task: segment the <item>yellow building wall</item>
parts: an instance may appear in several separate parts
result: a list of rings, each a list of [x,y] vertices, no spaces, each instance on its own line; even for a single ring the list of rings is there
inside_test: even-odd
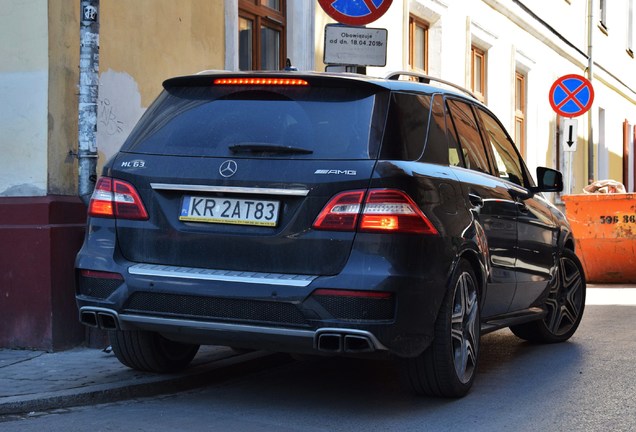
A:
[[[217,0],[134,0],[103,0],[100,4],[101,10],[100,33],[100,74],[110,70],[127,73],[137,82],[141,96],[141,102],[144,107],[148,106],[161,90],[161,84],[164,79],[177,75],[189,74],[207,69],[224,69],[224,2]]]
[[[49,42],[49,72],[48,105],[48,194],[63,195],[75,195],[77,191],[78,168],[76,159],[71,153],[77,151],[78,135],[78,92],[77,88],[79,79],[79,11],[80,1],[48,0]]]
[[[207,69],[223,69],[225,50],[224,2],[220,0],[101,0],[100,5],[100,57],[99,61],[100,81],[97,124],[98,174],[106,161],[115,154],[147,107],[161,91],[163,81],[169,77],[193,73]],[[69,152],[77,152],[79,59],[80,1],[48,0],[49,45],[48,136],[48,165],[49,193],[73,195],[77,192],[77,161]]]

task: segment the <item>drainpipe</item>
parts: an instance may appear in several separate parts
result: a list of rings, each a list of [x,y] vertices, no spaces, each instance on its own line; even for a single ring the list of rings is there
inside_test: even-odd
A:
[[[593,80],[593,64],[594,66],[593,56],[594,8],[594,0],[588,0],[588,21],[587,25],[588,29],[588,48],[587,53],[588,57],[587,78],[591,83]],[[593,118],[593,112],[591,108],[588,112],[588,184],[594,183],[594,151],[593,128],[592,124]]]
[[[78,195],[87,206],[96,182],[97,150],[96,139],[99,60],[99,0],[81,0],[80,5],[81,22],[80,27],[80,55],[79,92],[78,147]]]

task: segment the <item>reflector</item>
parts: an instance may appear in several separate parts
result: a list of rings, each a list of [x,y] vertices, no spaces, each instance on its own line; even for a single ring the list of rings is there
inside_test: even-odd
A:
[[[329,289],[319,289],[314,291],[313,295],[322,296],[350,297],[363,298],[390,299],[393,294],[389,292],[373,291],[357,291],[351,290]]]

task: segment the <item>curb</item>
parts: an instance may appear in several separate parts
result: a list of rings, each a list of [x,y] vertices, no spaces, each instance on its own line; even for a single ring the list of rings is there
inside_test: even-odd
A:
[[[7,397],[0,399],[0,416],[15,415],[81,406],[114,402],[134,398],[155,396],[159,394],[185,391],[224,381],[243,374],[257,371],[271,367],[284,361],[286,356],[262,351],[257,351],[232,356],[190,368],[179,374],[159,375],[141,379],[133,382],[102,384],[82,388],[68,389],[46,393]]]

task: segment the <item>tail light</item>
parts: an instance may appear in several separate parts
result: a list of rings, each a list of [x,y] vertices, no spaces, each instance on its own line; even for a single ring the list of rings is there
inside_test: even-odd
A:
[[[439,234],[436,229],[411,198],[404,191],[389,189],[371,189],[366,196],[362,190],[344,192],[337,195],[325,206],[314,223],[313,228],[323,230],[354,231],[357,227],[358,232],[380,232],[409,233],[433,235]]]
[[[124,181],[107,177],[101,177],[97,183],[89,204],[88,215],[92,217],[115,218],[138,220],[148,220],[148,215],[136,189],[130,184]]]
[[[355,230],[359,215],[364,195],[364,191],[354,191],[344,192],[337,195],[326,205],[314,223],[313,228],[318,229],[340,231],[351,231]]]

